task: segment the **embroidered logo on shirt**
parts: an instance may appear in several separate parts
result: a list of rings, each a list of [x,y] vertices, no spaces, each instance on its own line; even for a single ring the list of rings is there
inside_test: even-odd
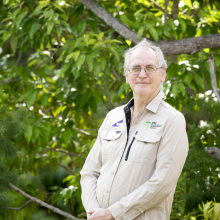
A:
[[[123,124],[123,120],[121,120],[116,123],[111,126],[113,127],[119,127]]]
[[[148,128],[153,129],[155,129],[162,126],[162,124],[157,124],[157,122],[153,122],[151,123],[150,121],[146,121],[148,122],[145,122],[145,126]]]
[[[151,125],[151,122],[150,121],[146,121],[148,122],[145,122],[145,127],[146,125],[148,129]]]

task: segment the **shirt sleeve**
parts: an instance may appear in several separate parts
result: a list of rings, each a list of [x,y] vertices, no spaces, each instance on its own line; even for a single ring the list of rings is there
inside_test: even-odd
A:
[[[164,129],[159,146],[157,156],[156,168],[151,178],[147,182],[140,186],[131,193],[121,199],[109,207],[110,212],[116,220],[132,220],[145,211],[155,206],[167,197],[174,189],[176,185],[186,159],[188,151],[188,140],[186,132],[186,126],[185,119],[182,114],[177,114],[170,116],[164,128]]]
[[[83,167],[80,173],[81,175],[81,180],[80,180],[82,192],[81,198],[82,198],[83,205],[86,211],[87,210],[96,208],[100,208],[100,205],[97,199],[96,193],[97,181],[100,175],[100,170],[102,166],[102,154],[101,149],[102,143],[100,135],[101,131],[103,128],[106,121],[106,119],[105,119],[101,127],[100,127],[96,141],[88,155],[85,162]]]

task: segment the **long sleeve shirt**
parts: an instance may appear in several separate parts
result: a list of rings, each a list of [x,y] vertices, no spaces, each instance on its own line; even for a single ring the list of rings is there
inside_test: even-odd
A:
[[[131,112],[134,100],[131,100],[127,105],[119,107],[109,112],[99,130],[97,139],[88,156],[81,172],[82,200],[86,210],[100,207],[109,209],[111,213],[116,220],[169,220],[176,185],[184,164],[188,151],[188,143],[185,120],[184,116],[178,111],[172,107],[163,100],[164,94],[161,90],[158,95],[144,108],[138,114],[129,128],[130,124]]]

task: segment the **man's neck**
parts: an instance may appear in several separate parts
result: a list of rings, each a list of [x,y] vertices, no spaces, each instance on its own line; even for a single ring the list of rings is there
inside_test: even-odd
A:
[[[142,96],[134,94],[133,93],[134,99],[133,114],[136,116],[139,112],[140,110],[144,108],[159,94],[160,90],[157,93],[152,96]]]

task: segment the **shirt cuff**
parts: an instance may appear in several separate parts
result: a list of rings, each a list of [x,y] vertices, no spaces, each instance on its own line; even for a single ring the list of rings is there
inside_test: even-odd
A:
[[[115,220],[132,220],[141,214],[143,213],[141,212],[139,211],[141,210],[138,210],[132,209],[128,211],[125,213],[124,213],[122,208],[120,206],[120,202],[116,202],[118,203],[115,203],[108,208]]]

